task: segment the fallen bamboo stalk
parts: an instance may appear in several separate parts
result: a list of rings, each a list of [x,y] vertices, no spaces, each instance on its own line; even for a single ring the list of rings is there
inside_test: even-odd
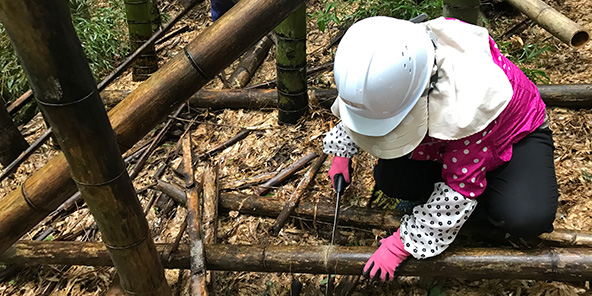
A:
[[[222,70],[302,4],[303,0],[254,0],[240,2],[220,20],[207,28],[195,39],[187,45],[182,53],[173,57],[147,80],[141,84],[125,99],[109,112],[110,121],[122,151],[126,151],[185,100],[196,92]],[[59,153],[41,168],[27,179],[27,198],[20,187],[0,200],[0,254],[4,251],[70,196],[75,193],[76,187],[70,176],[70,171],[63,153]],[[225,36],[223,43],[218,36]]]
[[[243,89],[239,90],[200,90],[191,97],[189,101],[190,106],[194,108],[229,109],[254,109],[273,108],[277,107],[277,91],[269,89]],[[542,98],[547,106],[571,108],[592,108],[592,84],[539,84],[537,86]],[[337,94],[337,90],[330,88],[328,89],[315,89],[309,90],[309,98],[314,101],[324,108],[330,108]],[[110,90],[102,92],[103,101],[112,103],[122,99],[131,92],[127,91]]]
[[[397,211],[367,208],[361,207],[349,206],[340,209],[339,222],[339,226],[348,226],[389,230],[393,230],[399,227],[402,214]],[[244,195],[232,193],[224,193],[220,195],[219,204],[219,209],[226,211],[238,211],[239,213],[259,216],[276,217],[283,208],[283,202],[279,199],[275,197],[261,197],[254,195]],[[547,243],[560,246],[579,246],[592,247],[592,232],[581,231],[562,229],[556,229],[551,233],[547,234],[543,234],[539,237]],[[291,217],[294,218],[333,223],[334,204],[324,202],[314,203],[302,201],[295,209]],[[177,186],[167,183],[162,192],[172,197],[175,196],[180,197],[185,196],[185,192]],[[464,226],[462,231],[471,231],[471,223]]]
[[[199,161],[205,160],[214,156],[221,151],[233,145],[239,141],[245,138],[249,135],[252,130],[250,129],[242,129],[241,131],[231,138],[220,144],[208,151],[198,156],[193,159],[193,167],[195,167]],[[179,171],[183,171],[185,163],[184,158],[179,164],[176,170]]]
[[[320,158],[316,160],[301,180],[297,186],[294,192],[290,197],[283,207],[278,216],[275,222],[270,229],[269,234],[273,236],[277,236],[285,223],[299,203],[301,198],[305,194],[305,190],[312,181],[314,177],[326,159],[327,155],[323,153]]]
[[[397,270],[398,275],[431,276],[476,279],[523,279],[579,281],[592,278],[592,250],[587,248],[552,248],[521,250],[498,248],[451,248],[438,256],[423,260],[409,259],[399,266]],[[324,246],[242,245],[205,245],[206,269],[213,270],[236,271],[271,272],[359,275],[365,263],[377,247]],[[112,262],[102,243],[66,242],[57,241],[47,242],[19,241],[0,256],[0,262],[103,266],[112,266]],[[175,269],[189,269],[190,246],[182,243],[170,262],[162,260],[166,268]],[[170,244],[156,244],[159,253],[170,247]]]
[[[273,177],[276,173],[277,172],[267,172],[269,173],[265,173],[250,177],[246,179],[222,183],[221,188],[222,189],[230,189],[232,190],[241,189],[261,183],[266,181]]]
[[[296,162],[285,169],[281,171],[275,176],[259,187],[255,191],[255,195],[262,195],[266,193],[274,186],[280,183],[300,169],[309,162],[313,159],[319,155],[313,152],[300,159]]]
[[[219,196],[218,177],[218,167],[210,163],[204,170],[202,175],[203,193],[203,212],[202,216],[203,234],[203,242],[207,245],[212,245],[217,243],[218,235],[218,200]],[[209,291],[215,291],[216,273],[207,270],[205,276]]]
[[[190,253],[191,287],[191,295],[199,296],[200,295],[208,295],[206,279],[204,244],[202,233],[202,225],[201,221],[202,217],[200,194],[200,187],[195,180],[194,171],[192,166],[186,166],[184,169],[185,182],[187,201],[187,222],[190,239],[191,252]],[[191,134],[187,133],[182,140],[183,160],[187,163],[192,163]]]
[[[237,67],[231,75],[228,80],[231,88],[242,88],[249,84],[252,77],[265,59],[268,54],[270,49],[273,44],[273,40],[267,36],[264,36],[260,41],[245,54],[240,62]]]
[[[544,2],[539,0],[508,0],[509,3],[521,12],[526,15],[543,28],[566,44],[576,47],[583,46],[589,39],[589,34],[584,27],[574,22]]]

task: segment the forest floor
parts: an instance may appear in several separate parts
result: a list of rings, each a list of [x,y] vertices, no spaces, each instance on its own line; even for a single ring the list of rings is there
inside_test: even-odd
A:
[[[304,156],[321,148],[323,135],[338,122],[328,110],[312,105],[305,117],[296,125],[277,125],[277,110],[220,110],[192,109],[179,116],[194,121],[190,128],[195,153],[201,154],[232,137],[244,127],[257,127],[258,131],[219,153],[210,160],[219,168],[219,180],[223,191],[251,194],[254,188],[227,188],[231,182],[262,174],[281,170]],[[560,195],[555,227],[588,231],[592,231],[592,111],[548,107],[548,112],[555,141],[555,162]],[[474,280],[446,278],[401,277],[390,283],[379,283],[362,280],[352,295],[591,295],[589,282],[564,282],[525,280]],[[107,267],[70,266],[26,266],[15,276],[0,282],[0,295],[116,295],[116,269]],[[290,220],[277,237],[270,236],[267,231],[276,219],[230,212],[219,214],[219,244],[328,245],[331,225],[315,221]],[[545,71],[553,84],[592,83],[592,43],[578,49],[567,46],[535,24],[517,34],[525,44],[546,44],[553,49],[528,66]],[[217,295],[286,295],[293,279],[303,283],[303,295],[322,295],[320,287],[325,275],[283,273],[217,272]],[[30,231],[21,239],[31,239],[49,227],[53,228],[51,240],[101,241],[92,217],[85,205],[81,204],[74,210]],[[173,242],[187,211],[163,194],[150,208],[147,217],[155,242]],[[150,185],[155,172],[164,162],[167,154],[174,155],[162,180],[181,185],[184,181],[170,169],[179,163],[181,156],[174,148],[188,121],[178,121],[166,140],[152,155],[134,183],[137,189]],[[181,51],[185,45],[211,24],[208,3],[202,3],[176,27],[187,25],[192,29],[156,47],[162,64]],[[372,167],[376,160],[362,152],[354,160],[354,177],[343,198],[343,205],[366,206],[373,186]],[[333,26],[321,33],[314,20],[309,20],[307,41],[308,67],[315,67],[331,61],[336,47],[327,48],[338,29]],[[15,175],[0,184],[0,199],[13,190],[57,153],[52,144],[46,144],[23,164]],[[549,4],[588,29],[592,29],[592,0],[557,0]],[[308,188],[303,200],[313,202],[334,200],[334,192],[326,175],[332,159],[328,158]],[[379,239],[388,235],[386,231],[341,227],[339,231],[340,243],[350,245],[376,245]],[[503,12],[489,13],[487,26],[493,36],[499,36],[527,17],[507,9]],[[275,76],[275,56],[274,47],[252,80],[252,84],[273,80]],[[287,199],[295,189],[306,169],[302,169],[270,193],[277,198]],[[170,287],[184,295],[189,295],[189,272],[185,272],[180,286],[178,280],[179,270],[165,270]],[[21,127],[29,142],[37,138],[46,128],[40,117]],[[310,77],[310,86],[317,88],[334,88],[331,69]],[[140,83],[132,82],[129,70],[108,88],[112,90],[134,90]],[[142,139],[131,151],[135,150],[150,141],[161,128],[161,124]],[[150,189],[137,195],[143,207],[147,207],[154,190]],[[310,0],[307,7],[309,14],[324,7],[320,0]],[[221,79],[214,79],[204,89],[222,89]],[[165,5],[168,14],[175,15],[180,9],[173,5]],[[196,166],[199,176],[208,162],[204,161]],[[236,66],[236,62],[224,71],[229,75]],[[182,242],[189,243],[186,233]],[[512,41],[509,37],[498,41]]]

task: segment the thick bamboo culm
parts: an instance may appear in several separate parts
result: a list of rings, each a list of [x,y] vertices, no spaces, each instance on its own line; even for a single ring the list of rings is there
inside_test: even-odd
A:
[[[71,21],[67,5],[63,0],[27,1],[7,1],[0,1],[0,19],[4,25],[35,94],[38,105],[53,129],[70,167],[71,175],[89,208],[100,231],[102,239],[117,270],[122,288],[130,295],[170,295],[170,291],[145,218],[123,160],[113,131],[101,101],[96,84]],[[22,192],[28,192],[26,180],[21,188]]]
[[[249,84],[252,77],[260,66],[267,56],[271,47],[273,44],[273,40],[269,36],[265,36],[253,47],[244,55],[241,61],[237,67],[231,75],[228,80],[231,87],[236,88],[242,88]]]
[[[130,41],[131,50],[134,51],[145,43],[152,35],[153,31],[153,22],[155,17],[152,13],[153,7],[156,1],[152,0],[124,0]],[[134,81],[141,81],[145,80],[154,72],[158,70],[158,60],[155,49],[154,44],[151,44],[141,53],[132,66],[132,76]]]
[[[450,248],[441,255],[423,260],[409,259],[397,268],[397,275],[431,276],[476,279],[524,279],[579,281],[592,278],[592,250],[585,248],[548,248],[524,250],[497,248]],[[276,245],[272,246],[254,245],[205,245],[206,268],[210,270],[272,272],[359,275],[365,263],[377,247],[313,246],[294,246]],[[111,262],[103,245],[99,243],[67,242],[54,241],[50,242],[19,241],[4,254],[0,255],[0,262],[11,263],[61,264],[70,265],[110,266]],[[181,244],[176,252],[172,254],[170,261],[163,260],[164,268],[179,269],[189,269],[189,245]],[[170,248],[171,244],[156,244],[159,253]]]
[[[27,142],[13,121],[3,102],[0,100],[0,164],[5,167],[11,163],[24,151],[29,147]]]
[[[239,2],[219,20],[205,30],[185,48],[184,52],[174,57],[156,72],[109,112],[112,127],[115,132],[122,151],[126,151],[185,100],[187,99],[278,24],[293,11],[302,5],[303,0],[255,0]],[[63,154],[59,153],[38,171],[27,179],[27,199],[25,200],[21,188],[16,189],[0,200],[0,254],[75,192],[76,188],[70,177],[69,169]]]
[[[538,0],[507,0],[510,4],[523,13],[543,28],[566,44],[576,47],[583,46],[589,39],[589,32],[582,26],[576,23],[542,1]]]
[[[278,121],[282,123],[295,124],[308,110],[307,82],[306,75],[306,6],[304,4],[274,29],[277,37],[276,52],[277,84],[278,96]]]
[[[448,17],[459,19],[466,22],[476,25],[481,25],[480,4],[480,0],[443,0],[443,16]]]

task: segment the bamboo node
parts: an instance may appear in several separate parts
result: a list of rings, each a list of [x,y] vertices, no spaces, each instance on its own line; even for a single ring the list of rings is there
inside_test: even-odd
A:
[[[88,186],[86,187],[93,186],[102,186],[107,185],[117,180],[125,174],[126,172],[125,168],[123,168],[121,172],[115,177],[106,181],[95,183],[87,183],[76,180],[72,175],[72,179],[77,185],[84,186]]]
[[[30,199],[25,189],[26,181],[26,179],[21,186],[21,193],[24,199],[29,206],[30,207],[38,212],[43,214],[47,214],[51,212],[53,210],[48,210],[41,207],[35,205]]]
[[[97,88],[94,88],[89,94],[80,99],[68,102],[60,103],[54,103],[42,101],[41,99],[37,99],[37,102],[42,105],[52,107],[61,107],[68,106],[80,103],[93,96],[93,94],[97,93]]]
[[[286,96],[291,97],[301,96],[307,94],[307,90],[297,93],[289,93],[282,91],[279,89],[278,88],[277,92],[282,95]],[[308,108],[308,107],[309,106],[305,107]],[[301,110],[305,108],[300,109]]]
[[[149,230],[147,229],[144,235],[137,241],[125,246],[113,246],[104,241],[103,242],[103,243],[106,247],[107,248],[111,250],[125,250],[133,248],[139,245],[145,241],[148,237]]]
[[[194,69],[196,69],[200,75],[201,74],[205,79],[209,80],[213,79],[213,77],[209,77],[202,69],[195,60],[193,56],[187,49],[187,47],[185,47],[184,50],[184,52],[186,56],[189,60]]]

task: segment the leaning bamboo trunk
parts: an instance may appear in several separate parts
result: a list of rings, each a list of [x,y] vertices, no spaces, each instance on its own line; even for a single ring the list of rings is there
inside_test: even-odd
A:
[[[409,259],[397,268],[398,275],[432,276],[477,279],[495,278],[504,279],[524,279],[580,281],[592,278],[592,250],[583,248],[552,248],[521,250],[494,248],[451,248],[439,256],[423,260]],[[205,245],[206,269],[213,270],[238,271],[331,274],[347,274],[356,275],[361,274],[364,264],[376,249],[375,247],[313,246],[291,246],[277,245],[273,246],[251,245]],[[55,241],[49,242],[19,241],[4,254],[0,256],[0,262],[104,266],[110,266],[111,262],[104,246],[98,243],[66,242]],[[172,254],[170,261],[162,260],[166,268],[177,269],[187,269],[189,265],[189,246],[185,244],[179,246],[178,251]],[[160,253],[170,248],[170,244],[156,244]]]
[[[140,85],[124,100],[109,112],[111,123],[123,152],[126,151],[178,106],[192,95],[239,56],[303,3],[303,0],[255,0],[239,2],[220,20],[209,27],[187,46],[184,52],[174,57],[146,81]],[[24,196],[21,187],[15,190],[0,200],[0,254],[75,192],[76,188],[70,178],[69,169],[63,154],[59,153],[55,156],[43,167],[27,179],[27,200]]]
[[[481,25],[480,12],[480,0],[443,0],[443,16],[448,17],[459,19],[466,22],[476,25]]]
[[[508,2],[535,22],[559,39],[565,43],[572,46],[577,47],[584,45],[589,39],[589,34],[585,28],[571,20],[547,4],[539,0],[508,0]]]
[[[306,76],[306,6],[303,5],[278,26],[275,31],[277,36],[276,55],[278,102],[278,121],[282,123],[295,124],[308,109],[307,83]]]
[[[117,270],[122,287],[128,294],[141,295],[170,295],[170,290],[164,276],[164,271],[150,235],[148,225],[123,161],[116,139],[101,101],[96,85],[73,26],[64,0],[20,1],[0,0],[0,18],[6,29],[30,82],[38,104],[49,122],[69,164],[72,177],[86,202],[102,234],[102,239]],[[26,181],[21,188],[23,192],[27,192]]]
[[[22,152],[28,148],[28,144],[12,120],[12,119],[4,104],[0,100],[0,164],[5,167],[14,161]]]
[[[145,43],[152,36],[153,30],[153,21],[154,17],[152,13],[151,13],[156,3],[155,0],[125,0],[125,4],[131,51],[134,51]],[[132,69],[132,76],[134,81],[142,81],[150,77],[150,74],[158,70],[158,61],[154,45],[150,44],[139,56],[133,64]]]

